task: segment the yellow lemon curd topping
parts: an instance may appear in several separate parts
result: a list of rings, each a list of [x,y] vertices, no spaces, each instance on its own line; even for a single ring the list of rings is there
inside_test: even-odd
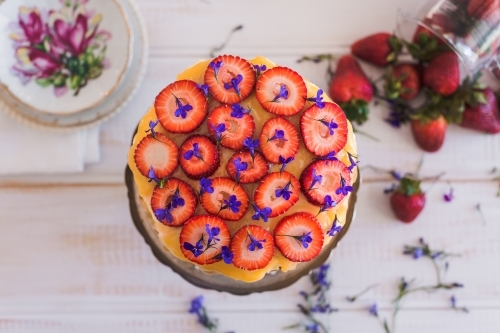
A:
[[[137,168],[134,161],[134,153],[138,144],[147,134],[149,122],[157,120],[154,107],[151,107],[141,120],[128,155],[128,164],[133,173],[138,194],[144,202],[144,206],[149,212],[150,222],[156,231],[165,249],[181,260],[197,265],[202,270],[207,273],[218,273],[236,280],[247,282],[254,282],[260,280],[268,273],[278,270],[285,272],[295,269],[298,264],[287,259],[276,248],[273,258],[265,268],[252,271],[243,270],[227,264],[222,261],[207,265],[199,265],[188,260],[181,252],[179,238],[182,227],[170,227],[163,224],[156,219],[150,205],[152,193],[155,187],[155,182],[148,183],[148,178],[142,175]],[[243,218],[238,222],[225,221],[232,234],[247,224],[259,225],[273,233],[274,228],[282,218],[297,212],[308,212],[315,215],[319,212],[320,207],[309,203],[301,191],[298,202],[285,213],[266,222],[252,220],[253,210],[250,206]],[[318,215],[317,218],[322,227],[325,234],[329,231],[336,214],[341,226],[345,225],[350,193],[335,207]],[[267,120],[277,116],[264,110],[259,104],[254,91],[248,98],[240,103],[244,108],[252,110],[250,114],[254,117],[256,131],[253,137],[258,137],[263,125]],[[285,169],[299,179],[302,172],[313,160],[315,156],[309,152],[301,141],[300,148],[293,161]],[[211,60],[199,62],[177,76],[177,80],[192,80],[199,84],[204,84],[204,74]],[[179,148],[186,138],[193,134],[201,134],[208,135],[206,119],[192,134],[167,133],[158,123],[155,131],[167,135]],[[336,157],[346,165],[350,165],[347,152],[353,155],[358,154],[352,125],[348,122],[349,133],[347,143],[343,151],[337,152]],[[234,151],[220,146],[221,158],[221,164],[217,171],[209,178],[223,176],[228,177],[225,167]],[[199,192],[199,181],[189,179],[179,166],[172,176],[181,179],[192,186],[195,191]],[[266,58],[260,56],[248,61],[256,65],[266,65],[268,69],[278,66]],[[259,183],[242,184],[252,202],[254,193]],[[319,88],[305,80],[308,97],[315,97]],[[302,112],[287,118],[300,131],[299,123]],[[199,203],[194,215],[208,214]],[[357,168],[354,167],[350,182],[354,183],[358,177]],[[209,112],[220,103],[210,99]],[[325,235],[323,248],[331,241],[332,237]],[[281,165],[273,165],[270,171],[279,171]],[[324,101],[332,102],[327,95],[323,94]],[[308,108],[314,102],[307,102],[304,109]],[[324,175],[327,180],[329,175]]]

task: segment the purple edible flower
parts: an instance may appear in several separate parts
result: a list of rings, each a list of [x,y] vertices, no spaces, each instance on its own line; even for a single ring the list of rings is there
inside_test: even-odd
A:
[[[320,209],[320,210],[317,215],[318,215],[323,212],[332,208],[333,207],[335,207],[337,203],[334,201],[332,199],[330,195],[326,195],[324,198],[324,204]]]
[[[444,200],[447,202],[451,202],[454,198],[453,188],[450,188],[449,193],[445,193],[443,196]]]
[[[348,195],[350,191],[351,192],[353,191],[353,187],[351,186],[346,185],[346,182],[344,178],[340,174],[340,188],[337,189],[336,192],[337,195],[343,194],[344,195]]]
[[[189,313],[197,313],[201,310],[203,306],[203,302],[204,298],[203,295],[200,295],[192,300],[191,303],[191,308],[189,309]]]
[[[291,185],[291,179],[283,188],[275,190],[275,194],[277,198],[282,197],[286,200],[289,200],[292,193],[292,191],[288,189]]]
[[[257,77],[260,76],[261,73],[267,70],[267,66],[265,65],[253,65],[253,67],[256,71],[256,75]]]
[[[261,209],[253,203],[252,204],[252,205],[255,211],[255,213],[252,217],[252,221],[253,220],[257,221],[261,219],[265,222],[268,222],[269,215],[272,213],[272,209],[268,207],[263,207],[265,208]]]
[[[391,170],[390,173],[392,177],[396,180],[401,180],[402,176],[401,172],[400,172],[396,170]]]
[[[250,137],[249,137],[244,140],[243,144],[249,151],[253,159],[255,156],[255,149],[258,148],[259,144],[259,142],[256,138],[255,140]]]
[[[424,254],[424,252],[422,248],[418,247],[419,248],[415,248],[412,254],[413,258],[416,260],[423,256]]]
[[[214,188],[212,186],[212,181],[213,180],[202,177],[200,180],[200,196],[205,192],[210,194],[214,192]]]
[[[234,213],[238,213],[239,211],[239,207],[241,206],[241,202],[237,200],[237,199],[236,195],[230,195],[229,200],[223,200],[224,204],[225,205],[221,207],[220,210],[229,209]]]
[[[218,236],[220,232],[220,228],[216,227],[210,228],[210,226],[211,225],[207,224],[205,226],[208,237],[207,244],[207,248],[209,248],[212,244],[212,242],[213,240],[215,245],[220,239],[215,237]]]
[[[331,229],[327,232],[327,236],[328,235],[332,237],[341,232],[342,227],[339,223],[339,221],[336,215],[333,223]]]
[[[201,239],[198,241],[197,241],[195,245],[193,245],[188,242],[184,242],[183,246],[184,248],[185,249],[193,253],[194,256],[197,257],[203,254],[204,252],[203,247],[204,249],[203,240]]]
[[[315,333],[319,333],[319,325],[316,323],[309,323],[304,326],[304,328],[306,332]]]
[[[318,107],[318,108],[322,109],[325,107],[325,103],[323,101],[323,96],[322,98],[323,90],[319,89],[317,92],[317,93],[316,97],[308,98],[307,97],[307,101],[310,101],[315,103]]]
[[[172,208],[182,207],[185,205],[185,201],[180,195],[180,193],[179,186],[175,191],[171,202]]]
[[[183,155],[184,159],[189,160],[194,156],[201,160],[203,160],[202,156],[201,156],[198,143],[194,143],[193,145],[193,149],[191,150],[186,151]]]
[[[357,162],[353,159],[356,158],[357,160],[357,157],[353,155],[346,151],[347,152],[350,164],[348,168],[348,169],[352,174],[353,169],[356,167],[359,162],[358,160]]]
[[[225,132],[226,128],[224,123],[220,123],[222,124],[218,124],[217,126],[211,125],[212,129],[216,132],[216,139],[217,143],[219,143],[222,137],[222,133]]]
[[[377,317],[378,317],[378,307],[376,303],[374,303],[369,309],[369,313],[374,316]]]
[[[316,158],[319,160],[326,160],[327,162],[326,164],[328,165],[328,161],[335,161],[339,160],[335,157],[336,153],[333,151],[332,151],[327,154],[327,155]]]
[[[334,129],[336,129],[338,128],[338,124],[333,120],[335,119],[330,120],[330,122],[329,122],[324,119],[320,120],[319,121],[328,128],[329,132],[330,135],[334,135]]]
[[[151,132],[152,137],[155,138],[156,138],[156,133],[154,129],[159,122],[159,120],[155,120],[157,121],[150,121],[149,124],[149,130],[146,131],[146,133]]]
[[[153,166],[150,166],[150,168],[148,172],[148,181],[149,183],[153,181],[155,181],[157,184],[161,181],[156,177]]]
[[[263,242],[266,242],[266,239],[260,240],[255,239],[249,232],[248,234],[249,239],[250,237],[250,244],[248,245],[248,249],[249,251],[253,251],[258,250],[263,248]]]
[[[236,181],[237,183],[240,179],[241,172],[247,170],[248,166],[248,163],[246,162],[242,162],[240,157],[234,159],[233,163],[236,170]]]
[[[289,93],[288,89],[287,88],[286,84],[282,84],[280,88],[280,90],[279,94],[275,96],[275,98],[271,101],[273,102],[277,102],[279,98],[288,99]]]
[[[191,111],[193,108],[190,104],[182,105],[182,103],[180,99],[174,96],[176,101],[177,107],[177,108],[174,113],[175,117],[182,117],[184,120],[187,116],[187,112]]]
[[[238,119],[243,117],[244,115],[249,114],[251,110],[243,108],[240,104],[233,104],[231,114],[230,112],[231,117],[238,118]]]
[[[238,96],[240,96],[240,90],[239,85],[242,81],[243,80],[243,76],[240,74],[239,74],[235,77],[231,78],[230,83],[224,83],[224,88],[227,90],[234,89]]]
[[[303,235],[298,237],[298,239],[302,244],[303,247],[307,249],[309,245],[313,240],[312,235],[311,237],[311,232],[309,232]]]
[[[291,163],[294,159],[294,157],[292,157],[284,158],[284,157],[280,155],[279,158],[279,163],[282,164],[280,171],[282,173],[285,169],[286,168],[287,164]]]
[[[155,216],[158,220],[158,221],[162,222],[166,220],[168,223],[172,223],[173,221],[173,217],[171,214],[172,207],[173,206],[169,205],[167,207],[163,209],[161,208],[154,211]]]
[[[233,260],[234,256],[234,255],[231,251],[228,246],[222,246],[221,249],[221,255],[225,264],[231,264]]]
[[[201,84],[203,85],[196,84],[196,87],[201,90],[202,90],[206,98],[207,96],[208,98],[209,92],[209,86],[206,84]]]
[[[209,67],[210,67],[214,70],[214,74],[216,78],[219,72],[221,65],[222,67],[224,63],[222,61],[218,61],[216,62],[212,61],[209,65]]]
[[[316,169],[313,168],[312,171],[312,176],[313,178],[311,184],[308,189],[308,191],[312,190],[314,186],[316,183],[321,184],[322,179],[322,175],[316,174]]]
[[[268,141],[276,140],[276,139],[285,141],[289,141],[288,140],[284,138],[285,132],[282,130],[276,129],[275,132],[274,136],[273,136],[270,138],[268,138]]]

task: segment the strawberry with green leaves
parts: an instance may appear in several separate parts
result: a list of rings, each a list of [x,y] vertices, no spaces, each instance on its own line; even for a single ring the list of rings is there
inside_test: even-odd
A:
[[[436,93],[446,97],[454,94],[460,86],[460,76],[459,61],[457,55],[453,52],[449,51],[441,54],[431,60],[427,67],[424,68],[423,73],[423,84]]]
[[[412,64],[404,64],[398,64],[388,68],[386,72],[384,90],[387,98],[393,100],[399,98],[409,101],[415,98],[421,90],[421,84],[419,66]]]
[[[376,33],[363,38],[351,45],[351,52],[357,57],[377,66],[385,66],[396,61],[398,55],[402,49],[402,45],[398,38],[389,33],[383,32],[379,33]]]
[[[368,119],[368,103],[372,100],[374,92],[370,81],[360,67],[355,58],[350,55],[344,55],[338,62],[336,71],[330,84],[329,93],[334,102],[338,103],[345,112],[347,117],[350,121],[354,121],[361,124]]]
[[[422,211],[425,205],[426,200],[425,193],[421,191],[420,186],[421,181],[410,176],[405,176],[400,179],[399,185],[391,195],[390,200],[391,207],[396,217],[401,221],[405,223],[412,223]]]
[[[490,87],[483,90],[483,97],[485,98],[480,100],[484,103],[479,103],[474,107],[467,104],[464,112],[462,118],[461,126],[479,131],[493,134],[500,133],[500,112],[498,107],[496,95]]]

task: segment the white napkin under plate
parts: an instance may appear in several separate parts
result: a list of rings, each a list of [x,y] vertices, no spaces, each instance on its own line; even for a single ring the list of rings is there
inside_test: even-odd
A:
[[[34,129],[26,126],[12,119],[0,111],[0,175],[27,174],[43,174],[66,173],[83,172],[86,164],[96,163],[100,160],[99,127],[68,133],[58,133]]]

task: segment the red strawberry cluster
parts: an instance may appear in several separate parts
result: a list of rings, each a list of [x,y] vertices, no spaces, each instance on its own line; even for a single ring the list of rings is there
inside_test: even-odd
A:
[[[344,149],[348,138],[348,122],[342,109],[336,104],[323,101],[321,89],[316,96],[307,96],[306,84],[299,74],[286,67],[267,68],[262,65],[253,65],[241,57],[222,55],[212,60],[205,71],[203,85],[189,80],[176,81],[162,90],[156,98],[154,106],[158,120],[150,123],[148,133],[136,147],[135,162],[139,171],[156,185],[151,200],[151,206],[157,220],[167,226],[182,227],[180,235],[180,248],[186,258],[201,265],[223,261],[240,269],[253,270],[266,267],[274,256],[275,248],[293,262],[309,261],[317,256],[323,247],[324,231],[315,216],[306,213],[284,214],[299,201],[300,190],[311,203],[318,206],[319,214],[332,208],[352,191],[351,173],[357,162],[349,152],[350,167],[335,158],[335,154]],[[285,168],[293,162],[302,143],[316,158],[304,170],[299,180]],[[243,221],[246,225],[231,236],[227,224],[241,221],[249,209],[253,210],[252,220],[268,222],[269,218],[282,217],[272,233],[258,225]],[[254,111],[246,107],[244,102],[253,92],[262,108],[276,116],[265,122],[261,129],[256,128]],[[199,188],[196,192],[187,182],[171,176],[179,164],[186,178],[199,181]],[[157,130],[158,122],[164,130],[175,135],[187,135],[180,148],[166,135]],[[326,235],[333,236],[341,230],[336,218]],[[232,156],[226,161],[221,160],[222,151],[232,150]],[[301,121],[297,129],[288,118],[296,115]],[[220,167],[225,169],[227,176],[212,177]],[[281,165],[279,172],[270,172],[270,164]],[[247,184],[256,184],[255,190],[251,192]],[[199,127],[209,135],[200,135]],[[209,105],[217,105],[210,110]]]

